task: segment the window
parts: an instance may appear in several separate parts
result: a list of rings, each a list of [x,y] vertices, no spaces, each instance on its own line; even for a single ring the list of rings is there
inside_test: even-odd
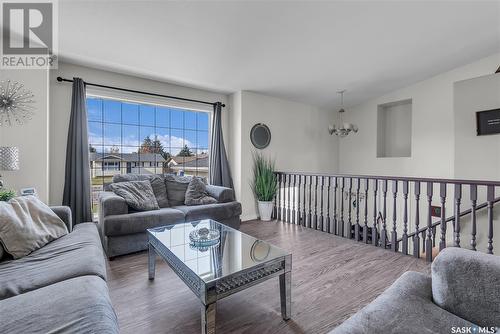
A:
[[[119,171],[120,169],[120,162],[104,162],[103,165],[103,170],[108,171]]]
[[[171,173],[181,175],[195,175],[208,177],[209,130],[210,114],[207,112],[142,103],[137,103],[88,95],[87,100],[89,149],[91,170],[92,202],[94,213],[97,209],[98,193],[104,189],[105,185],[111,183],[113,175],[130,173],[143,174],[152,174]]]

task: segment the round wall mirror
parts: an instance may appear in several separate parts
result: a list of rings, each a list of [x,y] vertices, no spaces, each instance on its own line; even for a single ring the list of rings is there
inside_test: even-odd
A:
[[[253,126],[250,132],[250,138],[253,145],[258,149],[263,149],[267,147],[270,143],[271,139],[271,131],[265,124],[259,123]]]

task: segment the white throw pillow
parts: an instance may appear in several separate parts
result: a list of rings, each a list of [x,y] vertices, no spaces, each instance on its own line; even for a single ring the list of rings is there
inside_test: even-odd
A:
[[[6,253],[9,253],[15,259],[20,258],[42,247],[48,243],[69,233],[63,221],[44,203],[34,196],[26,196],[24,197],[16,197],[7,202],[0,202],[0,241],[3,245]]]

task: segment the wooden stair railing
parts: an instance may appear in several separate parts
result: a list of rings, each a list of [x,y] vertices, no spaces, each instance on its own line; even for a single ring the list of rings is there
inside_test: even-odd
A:
[[[488,207],[488,202],[484,202],[481,204],[476,206],[475,210],[476,214],[479,211]],[[436,228],[441,225],[441,220],[432,223],[431,227],[433,230],[432,234],[436,232]],[[472,208],[462,211],[459,216],[461,218],[472,213]],[[446,224],[455,220],[455,215],[452,215],[445,219],[445,224]],[[425,226],[418,231],[421,235],[427,231],[429,227]],[[500,203],[500,197],[496,197],[492,204]],[[417,232],[411,232],[408,236],[408,238],[413,238]],[[445,249],[445,244],[440,242],[440,250]],[[397,245],[402,242],[403,238],[399,238],[396,243]],[[422,238],[426,238],[426,235],[423,235]],[[473,247],[477,246],[474,243]],[[445,242],[445,240],[442,241]]]
[[[363,175],[324,174],[297,172],[277,172],[278,192],[273,212],[275,219],[322,231],[405,254],[420,257],[423,252],[427,261],[434,260],[432,252],[437,242],[440,250],[446,247],[448,224],[452,222],[453,246],[460,247],[461,239],[460,221],[463,216],[471,215],[471,236],[470,245],[472,250],[478,250],[476,237],[477,231],[477,211],[487,208],[486,234],[487,238],[485,246],[487,254],[493,254],[493,209],[495,204],[500,201],[500,197],[495,197],[495,189],[500,186],[500,181],[465,180]],[[446,217],[447,190],[448,186],[453,187],[453,215]],[[432,222],[432,206],[437,197],[441,211],[440,221]],[[427,214],[422,218],[420,212],[421,200],[426,202]],[[486,201],[477,206],[478,196],[484,190]],[[460,210],[469,197],[470,208],[464,210]],[[413,201],[413,217],[409,217],[410,209],[410,201]],[[402,226],[402,234],[398,236],[398,224]],[[410,222],[413,223],[413,231],[409,231]],[[388,214],[388,201],[392,208]],[[403,213],[398,217],[399,207]],[[398,202],[401,196],[403,202]],[[434,197],[436,191],[439,195]]]

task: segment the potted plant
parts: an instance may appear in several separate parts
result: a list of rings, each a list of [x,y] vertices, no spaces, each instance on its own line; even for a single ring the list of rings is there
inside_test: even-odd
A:
[[[267,159],[260,153],[255,153],[253,157],[253,177],[252,188],[258,203],[260,219],[264,221],[270,221],[273,208],[273,203],[277,190],[277,179],[275,173],[275,162]]]
[[[15,197],[16,196],[16,192],[14,190],[6,189],[0,189],[0,201],[4,201],[6,202]]]

